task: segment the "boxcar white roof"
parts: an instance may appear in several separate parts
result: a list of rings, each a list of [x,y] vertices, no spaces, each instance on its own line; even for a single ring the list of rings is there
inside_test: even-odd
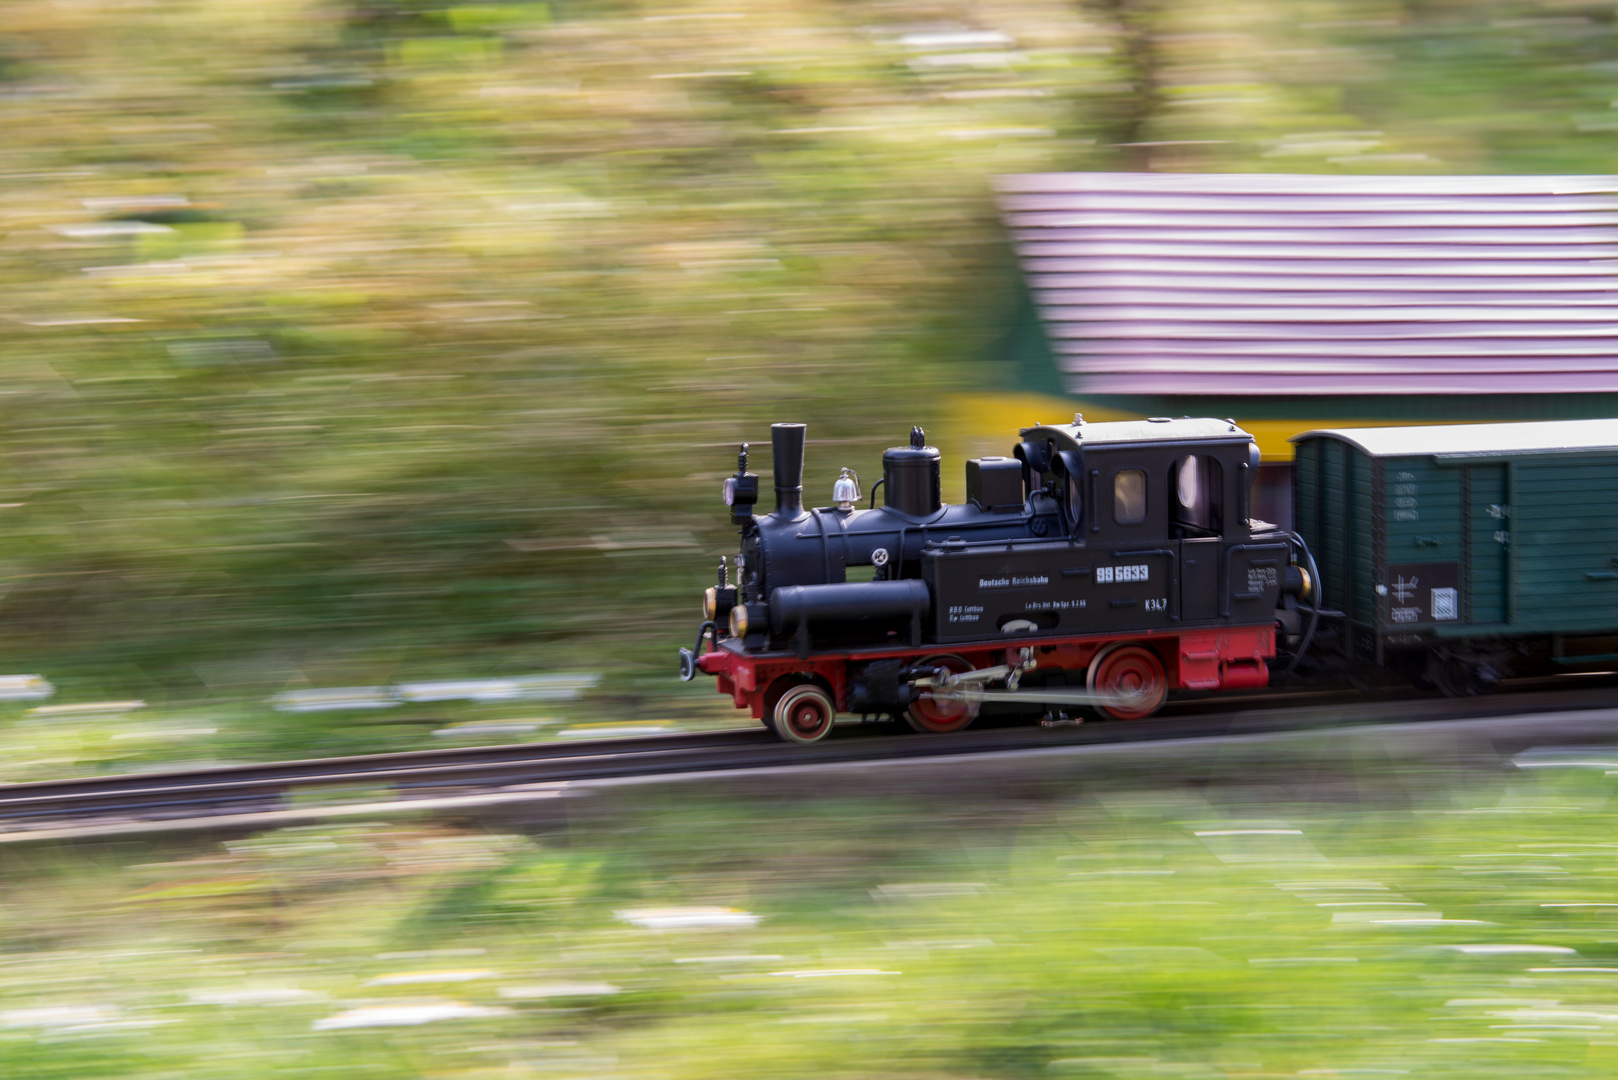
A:
[[[1493,457],[1606,449],[1618,451],[1618,418],[1581,420],[1395,427],[1317,429],[1292,437],[1293,444],[1315,437],[1331,437],[1349,442],[1373,457],[1432,456],[1436,458]]]

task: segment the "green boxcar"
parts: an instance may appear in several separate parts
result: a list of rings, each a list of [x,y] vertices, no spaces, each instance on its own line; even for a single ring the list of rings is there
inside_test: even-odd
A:
[[[1618,419],[1499,424],[1316,430],[1294,437],[1296,528],[1316,556],[1323,607],[1343,613],[1344,633],[1334,639],[1350,658],[1407,669],[1461,692],[1530,656],[1551,665],[1612,660],[1618,652]]]

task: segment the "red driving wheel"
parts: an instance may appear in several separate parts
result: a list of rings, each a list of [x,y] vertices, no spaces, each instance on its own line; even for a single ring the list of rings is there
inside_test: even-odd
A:
[[[1156,654],[1145,648],[1135,645],[1115,645],[1095,658],[1089,666],[1087,682],[1090,692],[1110,696],[1112,702],[1095,706],[1104,717],[1119,720],[1135,720],[1147,718],[1159,710],[1167,697],[1167,681],[1163,666]]]
[[[904,717],[915,730],[928,733],[947,733],[963,729],[972,723],[979,711],[979,703],[955,700],[933,700],[925,689],[921,695],[907,706]],[[945,668],[953,674],[973,670],[972,665],[963,658],[955,655],[940,655],[923,659],[916,667]]]
[[[829,693],[817,683],[803,683],[791,687],[781,695],[774,708],[772,716],[774,730],[784,740],[799,743],[811,743],[819,740],[829,733],[835,723],[835,706]]]

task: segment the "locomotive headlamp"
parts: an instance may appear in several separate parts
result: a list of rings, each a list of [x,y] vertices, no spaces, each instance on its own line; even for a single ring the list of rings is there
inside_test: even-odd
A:
[[[725,479],[722,488],[722,497],[725,505],[730,508],[732,523],[743,525],[752,518],[752,509],[758,498],[758,477],[747,470],[748,452],[747,444],[743,443],[738,453],[738,465],[736,475]]]
[[[730,617],[730,632],[733,637],[745,638],[748,631],[748,621],[747,606],[739,605],[732,609]]]
[[[726,506],[731,507],[733,514],[751,514],[751,508],[758,500],[758,479],[755,474],[747,473],[743,475],[728,477],[724,480],[722,488],[722,498]]]
[[[732,586],[709,587],[705,592],[702,604],[703,620],[717,623],[726,618],[736,605],[736,588]]]

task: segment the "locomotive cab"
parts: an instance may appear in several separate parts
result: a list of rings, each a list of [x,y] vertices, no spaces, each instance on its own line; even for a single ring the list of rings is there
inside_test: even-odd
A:
[[[1142,421],[1024,428],[1017,453],[1029,471],[1029,484],[1049,491],[1061,504],[1067,543],[976,548],[946,544],[932,554],[925,572],[937,601],[936,641],[961,641],[1031,622],[1040,630],[1080,633],[1098,628],[1153,630],[1238,619],[1270,620],[1291,550],[1285,538],[1265,531],[1256,536],[1248,512],[1257,452],[1250,436],[1228,420],[1154,418]]]

